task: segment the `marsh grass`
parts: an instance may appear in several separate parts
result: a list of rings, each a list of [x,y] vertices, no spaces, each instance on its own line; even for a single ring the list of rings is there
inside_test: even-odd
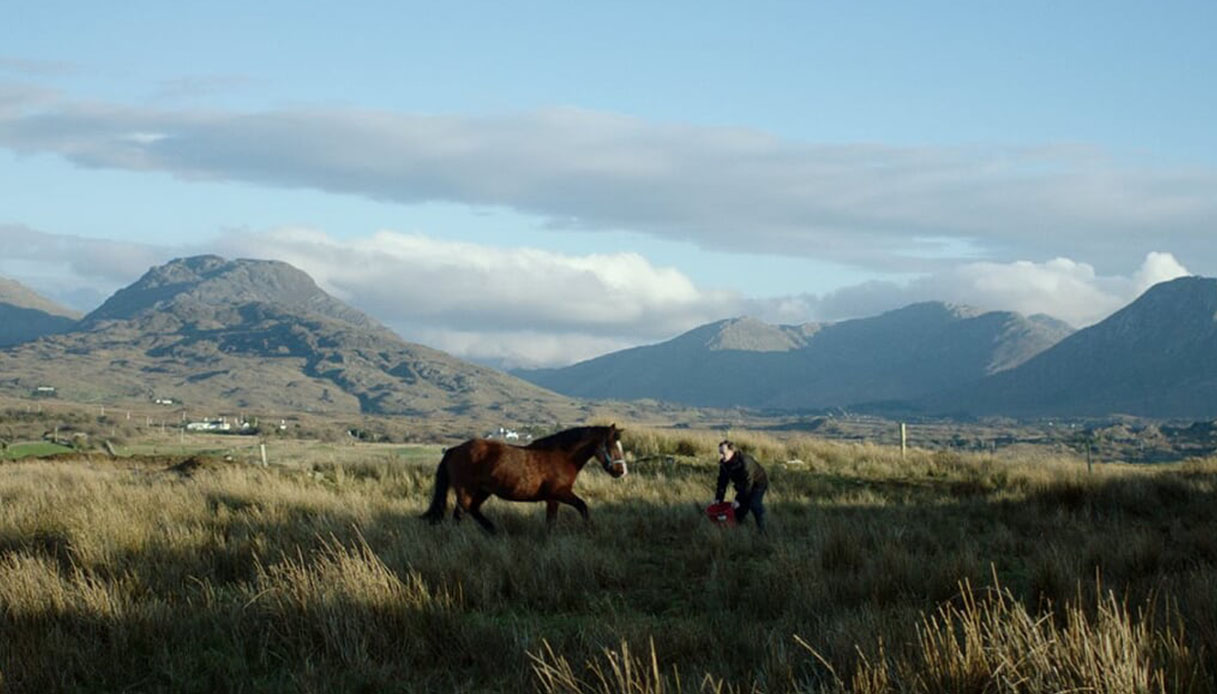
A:
[[[1217,649],[1217,463],[1202,460],[1167,467],[1099,466],[1090,475],[1076,459],[1038,458],[1032,462],[914,450],[902,459],[897,449],[738,433],[732,436],[770,467],[771,534],[763,538],[747,527],[724,531],[705,522],[699,510],[712,493],[716,433],[627,430],[633,475],[615,481],[589,466],[576,487],[592,509],[588,528],[568,509],[548,534],[541,505],[493,501],[485,508],[504,533],[487,538],[473,524],[429,526],[416,519],[428,500],[436,460],[367,448],[363,457],[307,449],[270,469],[220,458],[25,461],[0,465],[0,679],[6,691],[142,690],[679,692],[800,691],[1214,691],[1217,681],[1209,663]]]

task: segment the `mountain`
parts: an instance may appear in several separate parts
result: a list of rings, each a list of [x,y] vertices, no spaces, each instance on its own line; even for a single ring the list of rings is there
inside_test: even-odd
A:
[[[175,260],[151,270],[82,319],[75,330],[0,351],[0,388],[25,394],[39,385],[53,385],[62,398],[86,402],[165,397],[191,405],[223,410],[351,412],[417,415],[494,413],[494,417],[521,420],[551,419],[572,407],[569,400],[501,372],[467,363],[437,350],[404,341],[377,321],[324,293],[307,274],[283,262],[200,256]]]
[[[827,324],[769,325],[753,318],[737,318],[705,325],[663,343],[620,351],[563,368],[515,371],[516,375],[544,387],[575,397],[627,399],[651,398],[699,406],[726,407],[738,406],[795,410],[914,398],[947,387],[954,387],[1012,367],[1057,342],[1072,331],[1068,325],[1046,316],[1025,317],[1011,312],[989,312],[937,302],[915,304],[874,317]]]
[[[57,304],[13,280],[0,278],[0,347],[26,342],[42,336],[65,331],[75,324],[80,314]]]
[[[361,328],[382,328],[375,320],[333,298],[320,289],[308,275],[285,262],[258,260],[226,260],[218,256],[206,255],[175,260],[150,270],[134,284],[122,289],[82,320],[82,327],[90,328],[111,320],[138,320],[153,315],[169,315],[188,320],[198,319],[229,307],[252,303],[271,304],[282,310],[302,315],[310,314],[346,322]]]
[[[1154,285],[1129,305],[1098,324],[1082,329],[1015,368],[992,376],[972,386],[927,398],[921,405],[933,411],[1022,416],[1101,415],[1119,413],[1162,418],[1174,417],[1208,419],[1217,418],[1217,278],[1185,277]]]

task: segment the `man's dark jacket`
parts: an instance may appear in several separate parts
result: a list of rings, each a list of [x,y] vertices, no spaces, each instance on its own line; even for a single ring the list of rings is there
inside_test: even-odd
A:
[[[751,456],[737,450],[731,460],[720,464],[719,476],[717,481],[715,498],[719,500],[723,499],[729,481],[733,484],[737,498],[751,496],[754,490],[767,488],[768,482],[766,471]]]

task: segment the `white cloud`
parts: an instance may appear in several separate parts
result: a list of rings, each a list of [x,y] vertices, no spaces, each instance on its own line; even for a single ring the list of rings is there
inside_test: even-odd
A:
[[[833,319],[870,315],[919,301],[939,300],[991,309],[1016,311],[1026,315],[1045,313],[1080,327],[1098,322],[1133,300],[1153,284],[1189,274],[1171,253],[1151,252],[1131,275],[1099,275],[1092,265],[1065,258],[1058,258],[1042,263],[1019,261],[1008,263],[979,262],[963,264],[949,270],[913,280],[907,283],[873,282],[846,288],[806,300],[809,310],[824,318]]]
[[[333,295],[389,325],[406,338],[463,356],[510,366],[542,366],[562,364],[630,346],[665,339],[703,323],[744,312],[746,304],[738,293],[700,289],[679,270],[656,266],[636,253],[570,255],[528,248],[502,248],[443,240],[424,235],[382,231],[361,239],[340,240],[316,230],[289,227],[261,233],[232,234],[194,246],[153,246],[53,234],[18,225],[0,225],[0,274],[20,279],[45,295],[86,311],[96,307],[108,294],[136,280],[150,268],[176,257],[205,253],[282,260],[302,269]]]
[[[64,264],[75,276],[113,282],[139,277],[161,258],[161,249],[142,244],[46,233],[20,225],[0,225],[0,257]]]
[[[662,339],[704,323],[740,312],[745,305],[739,294],[701,290],[676,269],[657,267],[635,253],[569,255],[528,248],[501,248],[441,240],[425,235],[382,231],[364,239],[338,240],[316,230],[289,228],[253,235],[232,235],[220,241],[220,251],[227,256],[252,255],[281,259],[309,273],[323,288],[397,329],[403,336],[464,356],[513,365],[548,365],[569,362],[611,350]]]
[[[510,365],[539,366],[563,364],[636,345],[664,340],[704,323],[747,313],[778,324],[836,320],[872,315],[919,301],[938,300],[1027,314],[1046,313],[1077,326],[1091,325],[1127,304],[1154,283],[1189,273],[1170,253],[1152,252],[1130,275],[1100,275],[1092,265],[1062,257],[1044,262],[972,262],[904,283],[869,282],[819,296],[745,297],[737,293],[704,291],[675,269],[656,267],[640,256],[629,253],[575,256],[523,248],[500,248],[445,241],[422,235],[383,231],[365,239],[338,240],[312,230],[283,229],[261,235],[234,237],[227,252],[233,254],[244,242],[304,269],[329,290],[394,327],[412,339],[464,356]]]
[[[454,354],[492,364],[505,369],[562,366],[641,344],[641,342],[609,337],[566,333],[547,333],[524,329],[516,331],[488,332],[475,332],[429,328],[414,328],[407,326],[398,330],[411,333],[415,341]]]
[[[109,104],[81,104],[60,99],[0,108],[0,145],[18,151],[54,152],[82,165],[168,172],[185,179],[204,178],[313,189],[406,203],[442,201],[479,206],[502,206],[545,218],[553,226],[572,230],[615,228],[694,242],[706,248],[813,257],[887,271],[928,272],[968,259],[947,257],[963,247],[999,259],[1050,256],[1084,257],[1104,268],[1127,266],[1155,247],[1169,247],[1209,266],[1217,264],[1217,250],[1208,240],[1217,224],[1217,172],[1207,168],[1166,167],[1117,161],[1079,144],[1016,148],[827,145],[785,140],[747,129],[666,124],[578,109],[555,109],[493,117],[440,116],[350,109],[297,109],[251,113],[148,109]],[[132,139],[131,133],[153,133],[164,137]]]
[[[1156,252],[1150,252],[1141,267],[1132,278],[1136,293],[1139,294],[1153,285],[1190,274],[1186,268],[1170,253]]]

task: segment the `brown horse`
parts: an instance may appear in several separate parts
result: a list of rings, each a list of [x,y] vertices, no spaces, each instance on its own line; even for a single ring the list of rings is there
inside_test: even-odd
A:
[[[612,425],[572,428],[537,440],[523,447],[485,439],[472,439],[446,451],[436,471],[432,504],[420,517],[434,523],[440,522],[445,514],[449,487],[455,490],[456,504],[452,517],[458,522],[465,510],[489,533],[495,533],[495,527],[480,511],[481,506],[492,494],[510,501],[545,501],[547,505],[547,524],[553,526],[560,502],[578,509],[584,521],[588,520],[587,504],[572,491],[576,477],[589,459],[595,456],[606,471],[615,478],[628,474],[619,435],[623,431]]]

